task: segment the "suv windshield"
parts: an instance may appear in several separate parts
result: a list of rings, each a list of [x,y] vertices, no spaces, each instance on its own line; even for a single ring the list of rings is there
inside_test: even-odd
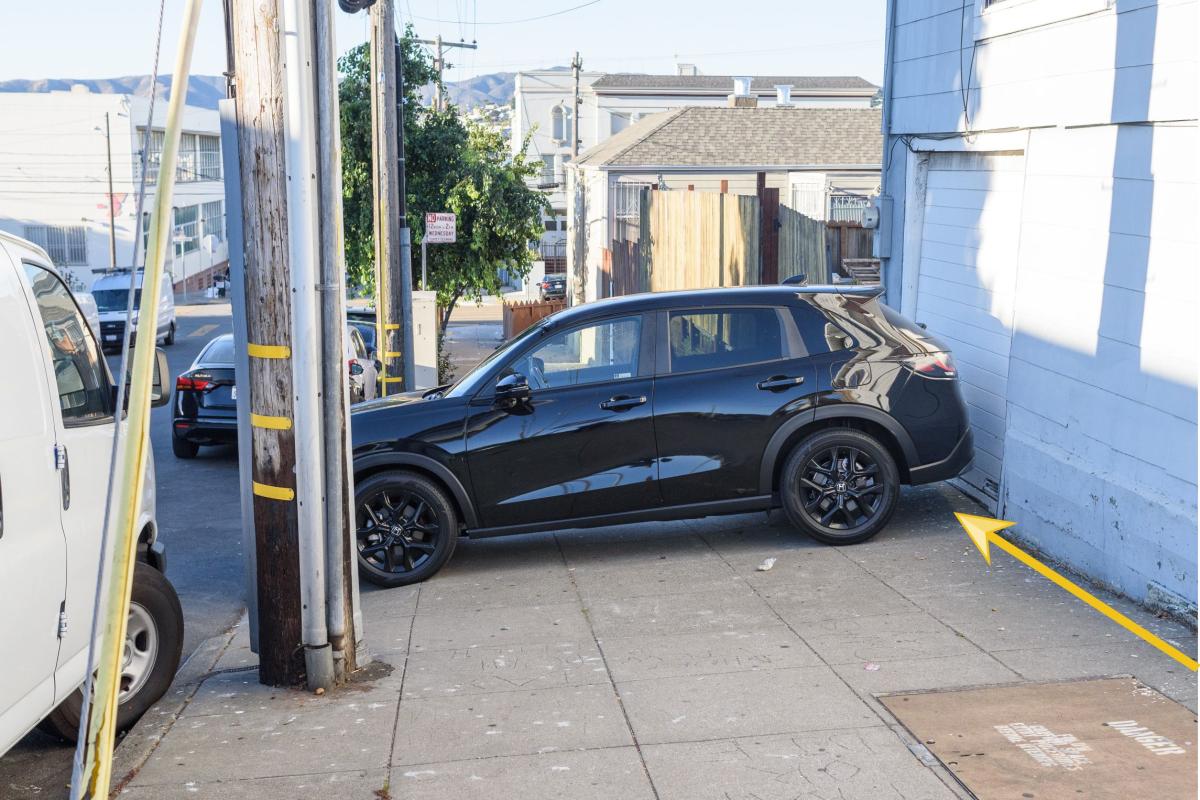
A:
[[[100,289],[92,293],[97,305],[97,309],[101,312],[123,311],[127,308],[128,294],[128,289]],[[134,299],[134,309],[140,308],[141,290],[137,288]]]

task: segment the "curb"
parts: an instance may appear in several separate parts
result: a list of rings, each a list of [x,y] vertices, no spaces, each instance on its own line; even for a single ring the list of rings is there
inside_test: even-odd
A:
[[[156,704],[151,707],[122,739],[114,751],[112,774],[117,779],[108,797],[117,797],[134,778],[172,727],[206,679],[210,676],[215,666],[228,647],[245,617],[244,612],[242,618],[225,632],[203,641],[187,659],[177,673],[170,689]]]

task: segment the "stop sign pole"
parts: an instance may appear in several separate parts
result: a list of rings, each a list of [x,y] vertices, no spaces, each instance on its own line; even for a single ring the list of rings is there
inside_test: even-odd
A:
[[[427,245],[431,243],[454,243],[456,239],[456,215],[452,213],[431,213],[425,214],[425,229],[421,245],[421,284],[422,290],[428,290],[427,275]]]

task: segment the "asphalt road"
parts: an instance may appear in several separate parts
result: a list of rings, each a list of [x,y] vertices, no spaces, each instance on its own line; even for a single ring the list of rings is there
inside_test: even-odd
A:
[[[171,450],[171,406],[153,409],[151,423],[151,440],[155,459],[159,537],[167,549],[167,574],[180,596],[185,622],[184,659],[204,640],[229,628],[239,617],[244,607],[240,515],[236,450],[232,447],[202,448],[197,459],[186,461],[175,458]],[[0,800],[66,797],[73,748],[35,730],[0,760]],[[228,304],[180,307],[177,312],[178,331],[175,345],[165,348],[172,378],[187,369],[207,341],[232,329]],[[113,375],[119,374],[118,354],[108,356]]]

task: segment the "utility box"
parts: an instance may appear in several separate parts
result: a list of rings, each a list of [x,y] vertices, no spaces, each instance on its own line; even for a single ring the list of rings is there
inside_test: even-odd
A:
[[[435,291],[413,291],[412,296],[414,372],[415,389],[428,389],[438,385],[438,312]]]

